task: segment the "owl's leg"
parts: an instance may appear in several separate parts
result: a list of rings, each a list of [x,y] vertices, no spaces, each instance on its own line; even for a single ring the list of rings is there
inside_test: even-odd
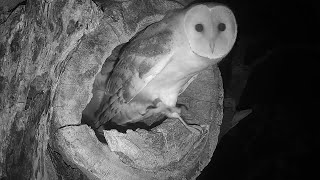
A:
[[[199,133],[200,131],[200,135],[203,131],[203,129],[198,125],[192,125],[188,124],[181,118],[180,113],[176,112],[172,112],[172,107],[170,107],[167,108],[171,110],[169,110],[164,112],[165,115],[170,118],[175,118],[179,119],[182,124],[190,131],[194,133]],[[176,108],[178,109],[180,109],[180,108]],[[177,107],[173,107],[174,108],[175,108]]]
[[[181,117],[180,114],[181,112],[181,108],[168,106],[169,105],[164,104],[160,99],[156,99],[154,102],[154,103],[156,106],[155,110],[164,114],[169,118],[175,118],[179,119],[186,128],[190,131],[196,133],[198,133],[199,130],[201,134],[203,131],[201,127],[197,125],[190,125],[185,122]]]

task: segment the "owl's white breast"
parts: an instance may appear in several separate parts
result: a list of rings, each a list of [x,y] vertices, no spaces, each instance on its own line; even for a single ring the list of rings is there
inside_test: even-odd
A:
[[[145,99],[147,98],[151,102],[157,98],[161,99],[163,103],[169,106],[175,106],[177,101],[177,97],[181,88],[183,87],[188,80],[204,68],[203,61],[207,61],[201,57],[196,55],[191,51],[185,48],[182,48],[176,52],[170,61],[164,69],[155,77],[152,80],[139,94]],[[136,97],[139,98],[139,95]]]
[[[145,81],[150,75],[151,80],[137,95],[133,100],[135,102],[142,102],[146,104],[151,104],[155,99],[160,98],[163,103],[169,106],[175,106],[180,89],[188,82],[188,80],[208,66],[210,59],[200,56],[194,53],[191,49],[185,32],[181,23],[182,21],[178,21],[175,23],[170,22],[170,28],[173,33],[171,40],[172,43],[170,57],[165,57],[159,62],[167,64],[163,69],[161,68],[159,73],[155,73],[157,67],[161,67],[158,62],[150,73],[146,74]],[[152,77],[151,75],[156,75]]]

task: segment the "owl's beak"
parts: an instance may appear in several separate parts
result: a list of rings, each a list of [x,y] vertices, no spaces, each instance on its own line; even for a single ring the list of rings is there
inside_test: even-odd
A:
[[[215,44],[212,40],[210,43],[210,48],[213,55]]]

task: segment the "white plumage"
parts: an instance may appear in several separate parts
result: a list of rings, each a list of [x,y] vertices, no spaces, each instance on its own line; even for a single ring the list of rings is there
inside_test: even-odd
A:
[[[208,67],[220,61],[231,49],[235,41],[237,33],[237,27],[234,15],[230,9],[222,5],[208,4],[200,4],[185,9],[172,12],[166,16],[161,21],[151,25],[132,39],[124,48],[121,54],[118,62],[107,82],[106,96],[107,101],[102,104],[98,112],[99,120],[95,125],[98,127],[108,121],[111,120],[119,124],[124,124],[128,122],[137,122],[155,113],[163,113],[172,118],[178,118],[189,128],[191,128],[180,117],[180,112],[176,105],[178,95],[182,93],[195,78],[198,73]]]

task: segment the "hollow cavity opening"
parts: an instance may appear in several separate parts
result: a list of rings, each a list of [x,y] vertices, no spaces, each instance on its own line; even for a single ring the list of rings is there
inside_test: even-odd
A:
[[[155,115],[138,122],[134,123],[128,123],[124,125],[119,125],[112,121],[108,121],[99,128],[97,129],[95,125],[99,118],[96,113],[106,101],[105,99],[106,85],[110,76],[112,75],[114,67],[115,67],[119,60],[119,56],[125,47],[128,43],[124,43],[119,45],[113,49],[111,54],[106,60],[103,65],[101,70],[96,76],[93,85],[92,93],[93,95],[90,101],[87,105],[85,109],[83,110],[82,115],[81,124],[86,124],[94,130],[97,137],[100,142],[106,143],[102,130],[110,130],[114,129],[121,133],[125,133],[129,129],[133,130],[140,129],[150,130],[155,127],[159,125],[166,119],[164,115]]]

